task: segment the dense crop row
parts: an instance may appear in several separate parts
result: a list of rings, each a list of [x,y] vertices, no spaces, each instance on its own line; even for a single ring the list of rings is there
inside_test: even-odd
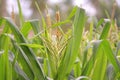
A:
[[[4,26],[3,30],[0,34],[0,80],[82,80],[80,79],[89,80],[119,80],[120,78],[120,70],[119,51],[120,47],[119,38],[119,33],[117,32],[116,23],[112,20],[104,23],[104,19],[99,20],[97,24],[98,25],[93,25],[95,21],[91,21],[88,26],[89,28],[90,29],[86,29],[87,17],[84,9],[76,7],[74,7],[67,19],[63,21],[60,21],[60,15],[58,11],[56,14],[56,21],[52,25],[51,21],[49,13],[48,13],[46,21],[44,18],[41,13],[37,4],[36,2],[36,5],[40,14],[42,17],[42,22],[39,22],[39,20],[34,20],[24,21],[20,5],[19,0],[18,1],[18,3],[20,15],[20,19],[21,23],[19,27],[14,23],[14,17],[10,18],[0,18],[0,26]],[[60,26],[64,25],[65,24],[71,24],[72,28],[66,32],[64,32]],[[35,32],[34,33],[31,37],[30,39],[28,36],[31,31]],[[104,24],[102,27],[100,26],[103,22]],[[42,31],[40,27],[42,23]],[[112,39],[113,35],[116,38]],[[74,21],[72,20],[73,18],[74,16]]]

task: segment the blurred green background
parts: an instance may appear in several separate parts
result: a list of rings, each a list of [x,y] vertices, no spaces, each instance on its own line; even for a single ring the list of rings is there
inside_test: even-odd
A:
[[[61,15],[61,19],[64,20],[72,9],[73,7],[73,6],[77,5],[85,9],[87,13],[88,16],[93,17],[95,16],[96,19],[105,18],[107,18],[106,12],[111,16],[113,8],[113,5],[115,0],[20,0],[22,8],[23,14],[26,20],[29,19],[40,19],[40,16],[36,7],[35,2],[36,1],[38,3],[41,10],[44,16],[45,16],[46,10],[47,12],[46,8],[46,4],[48,8],[48,12],[52,15],[51,16],[53,19],[54,21],[54,17],[53,17],[55,13],[55,11],[60,10]],[[14,7],[16,22],[17,24],[18,13],[17,0],[0,0],[0,17],[3,16],[10,16],[12,10],[12,6]],[[117,19],[117,23],[119,27],[120,25],[120,0],[116,0],[116,6],[114,19]]]

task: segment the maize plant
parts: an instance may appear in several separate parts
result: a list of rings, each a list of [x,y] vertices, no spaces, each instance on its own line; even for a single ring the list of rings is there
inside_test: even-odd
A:
[[[24,20],[24,18],[22,14],[21,6],[19,0],[17,0],[18,2],[20,21],[20,26],[16,25],[15,20],[14,8],[11,14],[11,17],[4,17],[0,18],[0,27],[1,25],[0,34],[0,80],[119,80],[120,78],[120,62],[119,58],[120,53],[119,48],[120,50],[120,44],[119,40],[120,36],[117,28],[112,27],[116,27],[116,23],[113,18],[106,22],[104,19],[100,19],[97,23],[98,24],[94,25],[94,21],[89,22],[89,29],[86,30],[86,26],[89,16],[87,16],[85,10],[76,6],[71,11],[71,12],[65,20],[61,20],[60,17],[63,15],[60,15],[60,10],[56,11],[56,13],[55,17],[56,21],[53,21],[48,11],[47,10],[46,17],[42,16],[42,14],[37,3],[35,3],[41,17],[41,20],[36,19],[32,20]],[[62,28],[62,26],[66,24],[70,24],[71,25],[69,29],[65,32]],[[32,30],[33,34],[33,35],[29,37],[29,35]],[[113,40],[112,37],[115,37],[116,40]],[[101,24],[105,24],[101,26]]]

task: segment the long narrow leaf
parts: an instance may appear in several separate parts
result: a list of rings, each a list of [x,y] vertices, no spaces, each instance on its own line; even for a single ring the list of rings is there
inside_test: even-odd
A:
[[[44,74],[41,66],[39,62],[35,56],[34,52],[28,47],[26,46],[21,45],[21,47],[25,54],[28,58],[29,59],[32,66],[32,69],[34,69],[34,73],[37,79],[45,79],[45,75]],[[10,21],[11,20],[7,18],[3,18],[6,20],[6,24],[8,24],[15,37],[19,43],[27,43],[27,42],[21,33],[18,29],[16,25],[15,25]]]
[[[85,15],[85,11],[83,9],[79,8],[78,7],[76,14],[75,13],[75,18],[73,28],[73,36],[71,37],[73,37],[68,46],[69,46],[67,49],[67,50],[63,59],[60,65],[58,72],[58,74],[57,74],[55,79],[56,79],[60,80],[65,79],[66,75],[68,75],[72,69],[75,61],[78,54],[79,49],[82,35],[84,24],[85,26],[85,19],[86,19]],[[67,66],[66,64],[67,62]]]
[[[107,22],[105,25],[103,30],[100,36],[100,39],[106,39],[108,35],[110,28],[110,22]]]
[[[22,26],[24,22],[24,20],[22,12],[21,5],[19,0],[17,0],[18,7],[20,19],[20,25]]]

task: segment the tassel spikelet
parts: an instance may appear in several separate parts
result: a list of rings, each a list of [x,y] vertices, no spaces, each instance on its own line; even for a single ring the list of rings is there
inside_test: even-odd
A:
[[[12,10],[11,15],[12,20],[15,24],[15,15],[14,10],[14,6],[12,6]]]
[[[58,26],[52,30],[52,39],[53,43],[55,46],[58,51],[59,45],[59,43],[61,34],[59,28],[61,26]],[[56,11],[55,17],[56,23],[60,22],[60,12],[58,11]]]
[[[46,18],[47,26],[50,27],[51,27],[52,23],[51,25],[51,18],[49,13],[47,12]]]
[[[56,13],[56,21],[57,23],[60,22],[60,12],[58,10]],[[58,27],[57,27],[55,31],[56,36],[59,40],[59,38],[61,34]]]
[[[112,9],[111,20],[113,20],[115,15],[115,11],[117,6],[116,0],[114,0],[113,6]]]
[[[60,30],[60,26],[58,26],[55,30],[56,37],[57,45],[56,44],[57,50],[59,50],[60,44],[59,43],[61,35]],[[58,11],[56,11],[56,21],[57,23],[60,22],[60,12]]]
[[[46,19],[46,23],[48,27],[48,31],[50,38],[51,36],[51,25],[52,27],[51,17],[48,11],[48,10],[47,8]]]
[[[59,22],[60,22],[60,12],[58,10],[56,13],[56,21]]]

